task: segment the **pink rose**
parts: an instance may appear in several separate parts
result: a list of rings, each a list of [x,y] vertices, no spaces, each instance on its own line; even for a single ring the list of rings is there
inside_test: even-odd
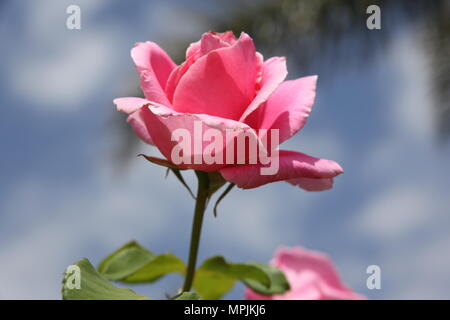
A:
[[[309,250],[299,247],[294,248],[281,248],[276,252],[275,256],[270,263],[283,271],[290,285],[290,289],[287,293],[270,296],[260,295],[249,289],[246,289],[245,300],[355,300],[364,299],[366,298],[355,293],[341,282],[337,272],[327,255],[319,252]]]
[[[237,40],[232,32],[219,33],[209,32],[202,35],[200,40],[190,45],[186,53],[186,61],[177,66],[166,53],[154,42],[139,43],[130,51],[141,81],[141,86],[146,99],[134,97],[120,98],[114,100],[118,110],[128,114],[128,120],[135,132],[143,141],[156,146],[170,162],[175,163],[172,152],[179,141],[173,141],[173,131],[182,128],[193,134],[192,146],[200,139],[195,136],[196,123],[200,123],[201,130],[215,129],[222,133],[229,132],[245,133],[260,142],[264,138],[275,137],[272,133],[278,129],[279,144],[292,137],[303,127],[314,103],[317,75],[284,82],[287,73],[285,57],[273,57],[264,61],[262,55],[256,51],[252,39],[243,32]],[[242,164],[225,162],[221,163],[183,163],[178,167],[206,171],[219,171],[225,179],[243,188],[253,188],[272,182],[283,180],[311,191],[318,191],[331,188],[334,177],[343,172],[342,168],[334,161],[316,158],[299,152],[282,150],[278,152],[278,143],[272,143],[268,150],[273,154],[279,165],[275,174],[261,175],[261,168],[269,166],[259,160],[252,164],[246,156],[246,162]],[[205,152],[208,142],[202,141],[198,148],[192,147],[192,158]],[[235,147],[228,146],[232,138],[225,138],[223,149],[212,152],[224,157],[225,151]],[[265,128],[270,133],[263,133]]]

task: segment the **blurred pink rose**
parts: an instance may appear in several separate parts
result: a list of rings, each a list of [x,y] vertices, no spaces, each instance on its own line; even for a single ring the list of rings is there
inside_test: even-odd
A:
[[[327,255],[319,252],[308,250],[298,247],[292,248],[280,248],[272,259],[271,264],[281,269],[285,274],[291,288],[287,293],[270,296],[260,295],[249,289],[246,289],[245,300],[355,300],[364,299],[366,298],[354,292],[343,284],[340,279],[336,270]]]
[[[143,141],[156,146],[169,161],[174,162],[171,153],[178,141],[172,141],[172,133],[180,127],[194,133],[195,122],[200,122],[203,132],[212,127],[221,131],[246,132],[259,141],[263,138],[260,129],[278,129],[280,143],[290,138],[303,128],[314,102],[317,76],[311,76],[284,82],[287,73],[285,57],[274,57],[264,60],[261,54],[256,51],[252,39],[243,32],[237,40],[232,32],[219,33],[209,32],[202,35],[201,39],[188,47],[185,61],[177,66],[166,53],[154,42],[137,43],[131,52],[138,73],[145,98],[130,97],[114,99],[118,110],[128,114],[128,120],[135,132]],[[219,171],[225,179],[243,188],[253,188],[272,182],[283,180],[311,191],[318,191],[328,189],[332,187],[334,177],[343,172],[342,168],[334,161],[317,158],[298,152],[281,150],[276,158],[279,167],[274,175],[261,175],[261,168],[267,166],[261,162],[240,164],[200,163],[179,166],[202,171]],[[193,155],[204,152],[206,144],[202,143],[199,149],[191,151]],[[269,150],[277,150],[278,145],[273,145]]]

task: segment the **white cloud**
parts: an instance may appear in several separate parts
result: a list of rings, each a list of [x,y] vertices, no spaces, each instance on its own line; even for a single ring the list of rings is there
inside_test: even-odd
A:
[[[23,99],[33,102],[32,106],[48,108],[52,111],[66,111],[81,107],[86,107],[90,105],[82,103],[95,92],[107,77],[114,48],[110,39],[101,32],[91,32],[83,38],[82,42],[76,41],[72,42],[66,41],[59,42],[60,47],[51,49],[47,52],[31,58],[26,54],[19,54],[18,58],[23,62],[15,65],[14,69],[10,69],[10,77],[12,89]]]
[[[413,186],[405,184],[386,187],[382,190],[381,194],[372,196],[368,202],[359,212],[358,218],[355,221],[355,230],[380,241],[387,242],[402,238],[421,227],[429,220],[431,214],[436,211],[435,205],[436,197],[434,197],[432,190],[423,187]]]
[[[100,177],[93,177],[93,182],[85,181],[86,185],[69,185],[61,186],[56,183],[47,183],[43,180],[27,181],[18,182],[9,200],[0,210],[4,213],[3,220],[6,225],[13,223],[14,233],[7,236],[0,252],[2,267],[0,298],[59,298],[59,290],[61,274],[67,265],[89,254],[88,248],[94,244],[100,248],[116,249],[125,242],[132,239],[144,239],[150,243],[160,243],[160,239],[165,237],[171,228],[174,219],[173,204],[168,197],[171,188],[175,188],[176,183],[173,179],[164,184],[159,183],[161,171],[152,169],[147,164],[142,163],[133,167],[130,179],[113,179],[105,180]],[[178,204],[183,207],[184,196],[178,196]],[[88,257],[97,262],[102,256]]]
[[[423,143],[430,143],[434,135],[435,126],[433,122],[433,100],[431,96],[431,76],[427,58],[423,48],[417,44],[418,40],[414,29],[397,36],[391,49],[387,60],[391,67],[396,69],[395,90],[399,90],[390,103],[388,112],[386,115],[388,121],[392,121],[392,128],[399,134],[411,140],[415,141],[419,140]]]
[[[315,157],[331,159],[337,161],[337,159],[343,159],[346,157],[343,153],[345,146],[343,142],[336,133],[329,130],[311,131],[306,127],[289,140],[282,144],[281,149],[295,150],[301,152],[303,152]],[[308,120],[310,121],[314,121],[314,117]],[[320,124],[316,126],[320,129]]]
[[[429,95],[430,89],[430,78],[426,65],[426,59],[413,29],[397,35],[389,52],[383,59],[383,64],[387,64],[389,69],[393,70],[394,78],[385,96],[389,98],[384,106],[380,106],[384,112],[385,126],[363,160],[364,165],[362,181],[370,185],[371,192],[361,207],[355,209],[358,219],[349,222],[349,229],[357,231],[360,237],[371,240],[375,249],[372,253],[370,264],[379,264],[382,269],[382,298],[411,299],[445,298],[449,297],[447,284],[450,280],[449,266],[450,260],[446,254],[450,239],[445,231],[450,219],[445,214],[449,204],[447,195],[449,176],[448,165],[433,142],[434,134],[432,100]]]
[[[449,272],[450,266],[450,257],[447,253],[450,240],[449,234],[440,233],[438,234],[430,234],[425,238],[410,245],[408,249],[403,248],[394,245],[392,250],[385,249],[381,257],[380,265],[382,269],[382,290],[384,290],[384,296],[388,299],[450,299],[450,294],[448,287],[450,276]]]
[[[253,259],[259,256],[265,256],[272,253],[274,249],[280,245],[300,241],[303,235],[302,230],[303,226],[301,221],[311,213],[314,201],[310,194],[284,182],[280,182],[256,189],[246,190],[235,188],[229,196],[223,200],[218,210],[220,216],[216,219],[210,218],[207,233],[217,240],[214,245],[220,247],[220,243],[227,243],[227,249],[235,247],[248,253],[252,253]],[[286,205],[286,200],[290,198],[290,205]],[[292,200],[297,193],[297,201]]]
[[[69,3],[60,2],[56,5],[52,2],[34,2],[28,1],[26,9],[22,12],[27,23],[23,26],[24,32],[17,35],[9,34],[14,40],[15,46],[7,47],[5,54],[10,62],[5,67],[8,78],[8,83],[12,92],[33,107],[54,111],[68,111],[81,107],[88,107],[87,98],[99,89],[110,75],[110,65],[118,51],[114,46],[118,39],[116,33],[111,31],[111,25],[106,28],[99,25],[93,27],[89,23],[87,17],[91,16],[103,6],[104,1],[88,1],[82,3],[82,30],[67,30],[65,23],[67,15],[65,10]],[[88,5],[97,2],[96,6]]]

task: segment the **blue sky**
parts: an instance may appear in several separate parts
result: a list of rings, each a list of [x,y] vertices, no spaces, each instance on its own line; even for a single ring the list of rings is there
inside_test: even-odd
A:
[[[114,97],[130,95],[138,83],[128,51],[135,42],[149,40],[159,43],[170,52],[175,52],[174,39],[195,39],[211,28],[201,15],[220,12],[213,4],[206,7],[198,1],[133,1],[125,3],[118,1],[23,1],[6,1],[0,13],[0,36],[3,40],[0,81],[0,99],[3,115],[0,119],[0,266],[0,299],[59,299],[61,275],[67,266],[85,256],[95,263],[128,240],[135,239],[156,252],[171,251],[185,259],[187,254],[193,202],[173,176],[164,181],[164,170],[134,156],[139,153],[158,155],[156,150],[141,143],[131,152],[126,168],[115,165],[122,132],[117,127],[125,117],[116,113],[112,104]],[[430,79],[426,58],[414,28],[400,28],[387,50],[361,67],[340,61],[333,70],[317,63],[318,84],[317,101],[307,126],[285,147],[338,161],[346,172],[336,179],[334,190],[320,193],[308,193],[284,183],[276,183],[253,190],[235,190],[222,202],[218,218],[206,216],[200,251],[200,260],[219,253],[233,261],[268,261],[276,247],[298,245],[325,252],[331,256],[344,280],[349,286],[371,298],[450,298],[449,215],[449,148],[435,142]],[[135,291],[157,298],[180,287],[181,278],[174,274],[153,285],[135,286]],[[65,28],[65,7],[76,2],[82,9],[82,30],[70,31]],[[382,272],[382,290],[366,289],[366,267],[372,264],[380,265]],[[242,298],[242,286],[238,285],[227,298]],[[299,72],[291,71],[289,78],[305,76]],[[194,184],[192,173],[187,179]]]

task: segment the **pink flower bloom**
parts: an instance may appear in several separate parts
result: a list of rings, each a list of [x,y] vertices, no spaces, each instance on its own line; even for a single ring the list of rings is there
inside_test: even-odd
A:
[[[249,289],[246,289],[245,300],[358,300],[367,298],[355,293],[341,282],[337,272],[327,255],[319,252],[308,250],[298,247],[292,248],[281,248],[276,252],[275,256],[270,263],[283,271],[290,285],[290,290],[283,294],[268,296],[260,295]]]
[[[311,76],[284,82],[287,73],[285,57],[274,57],[264,60],[261,54],[256,51],[252,39],[243,32],[238,39],[231,32],[219,33],[209,32],[202,35],[200,40],[190,45],[186,53],[186,60],[177,66],[165,52],[154,42],[137,43],[131,52],[141,83],[145,98],[128,97],[113,100],[118,110],[128,114],[128,120],[135,132],[143,141],[156,146],[169,161],[173,162],[172,151],[178,142],[171,139],[173,131],[182,128],[194,132],[194,123],[200,121],[203,131],[211,128],[226,132],[246,132],[259,141],[263,138],[260,129],[278,130],[280,143],[290,138],[303,128],[314,102],[317,76]],[[299,152],[281,150],[276,158],[279,164],[276,174],[262,175],[260,169],[266,165],[261,162],[240,164],[218,163],[207,164],[205,162],[179,166],[185,168],[206,171],[219,171],[225,179],[243,188],[253,188],[272,182],[283,180],[311,191],[325,190],[332,187],[334,177],[343,172],[342,168],[334,161],[316,158]],[[206,145],[202,144],[199,149],[192,151],[202,153]],[[278,144],[269,148],[274,151]]]

